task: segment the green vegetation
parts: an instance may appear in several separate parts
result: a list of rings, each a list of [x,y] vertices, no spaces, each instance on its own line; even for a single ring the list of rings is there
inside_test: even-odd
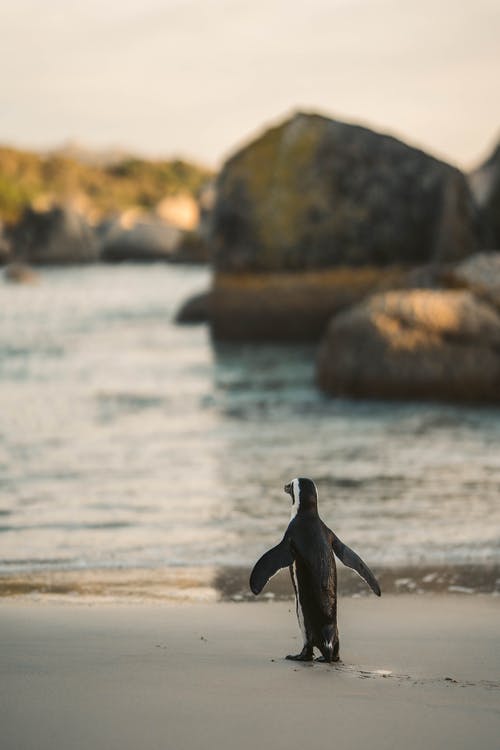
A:
[[[105,166],[91,165],[60,154],[43,155],[0,146],[0,219],[6,222],[13,222],[18,219],[25,206],[38,199],[58,202],[75,199],[81,201],[92,215],[99,217],[135,206],[150,210],[165,196],[186,193],[196,196],[203,185],[212,175],[210,171],[202,167],[179,160],[165,161],[152,161],[130,157]]]
[[[285,267],[302,269],[300,243],[308,244],[320,232],[317,227],[303,242],[304,228],[311,227],[310,212],[319,212],[325,224],[324,216],[332,214],[328,201],[329,196],[325,188],[325,181],[318,178],[318,155],[329,121],[320,116],[298,115],[270,129],[234,156],[226,166],[220,189],[220,196],[231,195],[237,186],[244,185],[256,238],[255,266],[265,271],[273,271]]]

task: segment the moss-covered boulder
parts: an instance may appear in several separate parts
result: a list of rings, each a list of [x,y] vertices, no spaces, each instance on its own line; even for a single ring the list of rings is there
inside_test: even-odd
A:
[[[219,175],[212,227],[216,270],[236,272],[267,272],[370,265],[383,266],[397,264],[411,266],[437,261],[458,261],[479,248],[477,212],[466,180],[460,171],[392,137],[314,114],[299,114],[269,130],[227,161]]]
[[[333,318],[320,347],[317,366],[318,385],[329,394],[391,398],[424,398],[478,402],[500,402],[500,315],[492,306],[478,299],[468,290],[414,290],[390,292],[373,296]]]

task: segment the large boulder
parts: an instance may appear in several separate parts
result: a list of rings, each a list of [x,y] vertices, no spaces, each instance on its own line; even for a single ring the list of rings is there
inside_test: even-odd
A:
[[[433,262],[458,261],[480,248],[478,216],[466,179],[460,171],[392,137],[317,115],[300,113],[267,132],[227,161],[218,177],[212,231],[216,270],[236,272],[268,272],[325,268],[338,266],[393,265],[413,266]]]
[[[494,308],[477,298],[468,290],[414,290],[390,292],[374,296],[333,318],[319,350],[316,378],[321,388],[331,394],[391,398],[424,398],[469,401],[500,402],[500,316]]]
[[[12,231],[11,239],[13,260],[36,264],[77,264],[95,262],[98,258],[98,252],[96,240],[92,229],[84,217],[67,207],[58,206],[45,211],[38,211],[31,207],[26,209],[21,219]]]
[[[195,294],[185,302],[178,311],[175,317],[175,321],[180,324],[195,324],[209,322],[211,315],[211,307],[212,293],[209,291]]]
[[[146,262],[168,260],[176,253],[183,235],[182,231],[177,228],[157,220],[140,219],[131,226],[125,225],[120,221],[108,223],[99,229],[100,241],[100,254],[103,261],[111,262],[132,261]]]
[[[374,289],[405,285],[405,274],[399,268],[386,268],[366,267],[358,269],[344,267],[322,271],[310,271],[299,274],[290,272],[277,274],[240,274],[216,273],[212,289],[210,321],[214,338],[221,340],[248,341],[299,341],[318,340],[324,331],[331,317],[340,310],[361,300]]]
[[[360,268],[344,267],[299,273],[247,274],[216,273],[210,298],[210,314],[207,318],[211,325],[214,337],[219,340],[240,341],[312,341],[320,339],[333,315],[359,302],[372,293],[393,289],[440,288],[443,284],[443,279],[449,277],[449,270],[436,265],[429,265],[407,270],[400,267],[385,267],[365,266]],[[178,322],[185,313],[182,308]]]
[[[485,230],[487,245],[496,250],[500,250],[500,142],[489,158],[476,170],[468,177],[476,201],[480,208]]]

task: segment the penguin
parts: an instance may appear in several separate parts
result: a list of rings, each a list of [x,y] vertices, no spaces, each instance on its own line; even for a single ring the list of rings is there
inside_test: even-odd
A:
[[[337,624],[337,579],[335,555],[347,566],[355,570],[367,583],[377,596],[381,595],[380,587],[373,573],[358,555],[338,538],[324,523],[319,516],[317,505],[318,494],[314,482],[307,478],[296,478],[284,486],[284,491],[292,497],[292,517],[281,542],[263,555],[254,566],[250,578],[250,588],[254,595],[258,595],[273,575],[283,568],[289,567],[296,599],[296,612],[303,638],[303,647],[299,654],[285,656],[289,659],[299,661],[312,661],[315,647],[323,655],[317,660],[330,663],[339,660],[339,640]]]

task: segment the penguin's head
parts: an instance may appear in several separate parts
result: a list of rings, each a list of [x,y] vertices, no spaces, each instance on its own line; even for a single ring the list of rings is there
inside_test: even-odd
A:
[[[300,511],[317,509],[317,492],[315,484],[311,479],[305,478],[296,478],[284,486],[284,491],[292,497],[292,515]]]

